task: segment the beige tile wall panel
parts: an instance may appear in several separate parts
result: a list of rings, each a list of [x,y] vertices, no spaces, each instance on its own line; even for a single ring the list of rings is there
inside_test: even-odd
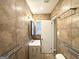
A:
[[[60,0],[60,1],[56,7],[55,8],[51,15],[51,17],[55,16],[59,16],[57,15],[60,14],[66,10],[67,9],[62,9],[66,7],[66,6],[71,7],[78,7],[76,11],[76,14],[70,17],[67,17],[63,19],[57,19],[57,30],[59,33],[59,35],[57,35],[58,40],[57,41],[57,51],[63,53],[67,58],[68,59],[78,59],[77,55],[75,56],[76,55],[72,55],[75,53],[70,53],[67,47],[61,45],[65,45],[63,43],[64,41],[67,45],[68,44],[79,51],[79,0]],[[71,13],[71,14],[74,12],[71,12],[67,14],[65,16],[68,15]],[[64,15],[62,15],[63,17],[64,17]],[[61,42],[62,39],[63,42]]]
[[[13,11],[11,8],[9,8],[11,6],[9,5],[11,3],[9,0],[8,1],[5,1],[5,0],[0,0],[0,56],[3,53],[11,49],[11,48],[13,48],[14,46],[16,46],[16,41],[15,38],[16,36],[15,36],[15,17],[13,17],[13,15],[10,14],[12,11],[15,12],[15,11]],[[14,16],[15,16],[15,13],[14,13]]]
[[[24,43],[28,42],[28,38],[29,40],[28,35],[28,22],[25,20],[29,20],[24,18],[27,16],[28,14],[28,16],[32,16],[32,15],[25,1],[26,0],[0,0],[0,55],[1,55],[6,52],[10,50],[14,47],[19,44],[20,45],[24,44]],[[19,58],[24,59],[28,59],[28,45],[26,46],[27,48],[24,48],[23,46],[22,50],[21,50],[17,53],[16,54],[17,55],[13,55],[11,59],[17,59],[17,56]],[[23,9],[21,10],[16,10],[17,7],[21,7]],[[19,54],[18,53],[23,54],[21,57],[19,57]]]
[[[79,51],[79,29],[72,29],[72,46]]]
[[[66,43],[71,45],[71,30],[65,29],[67,30],[61,30],[60,35],[60,40],[65,41],[63,42],[67,42]]]
[[[79,27],[79,7],[76,11],[76,14],[71,17],[72,21],[72,30],[73,28],[78,29]]]
[[[71,59],[71,53],[70,53],[68,48],[66,47],[64,47],[64,52],[63,53],[67,59]]]
[[[72,0],[72,7],[79,7],[79,0]]]
[[[11,56],[10,59],[17,59],[16,54],[15,54]]]
[[[78,56],[73,56],[72,54],[71,59],[78,59]]]
[[[51,17],[55,16],[59,16],[60,15],[67,10],[64,9],[64,7],[69,6],[71,6],[71,0],[59,0],[58,4],[57,5],[51,14]]]
[[[52,10],[51,17],[55,16],[59,16],[58,15],[60,12],[61,6],[63,2],[63,0],[60,0],[53,11]]]
[[[71,20],[72,22],[71,17],[64,19],[59,19],[57,22],[58,26],[56,27],[59,29],[71,29],[71,25],[72,27],[71,23],[72,25]]]
[[[24,41],[27,39],[25,39],[27,35],[28,30],[26,29],[28,29],[27,25],[28,27],[27,22],[25,23],[22,19],[18,19],[17,28],[17,41],[20,45],[22,42],[22,44],[26,42]],[[26,27],[25,28],[25,26],[26,26]]]
[[[76,1],[72,0],[72,7],[77,7],[76,14],[72,16],[72,47],[73,47],[77,50],[79,51],[79,0],[74,0]],[[74,57],[74,59],[75,59],[75,58]]]
[[[27,59],[26,56],[27,51],[26,53],[26,47],[24,47],[18,51],[17,54],[17,58],[20,59]]]

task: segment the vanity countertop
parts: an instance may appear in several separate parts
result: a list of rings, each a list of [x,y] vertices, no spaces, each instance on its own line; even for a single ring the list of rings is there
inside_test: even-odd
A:
[[[29,42],[29,46],[40,46],[40,40],[32,40]]]

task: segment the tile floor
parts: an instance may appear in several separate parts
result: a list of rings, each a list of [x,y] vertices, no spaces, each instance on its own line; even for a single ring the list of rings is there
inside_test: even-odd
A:
[[[42,59],[55,59],[55,58],[54,54],[40,54],[42,55]]]

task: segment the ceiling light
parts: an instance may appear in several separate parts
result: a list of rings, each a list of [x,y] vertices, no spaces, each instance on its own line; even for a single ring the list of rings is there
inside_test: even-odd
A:
[[[42,8],[41,6],[40,10],[44,10],[43,6]]]

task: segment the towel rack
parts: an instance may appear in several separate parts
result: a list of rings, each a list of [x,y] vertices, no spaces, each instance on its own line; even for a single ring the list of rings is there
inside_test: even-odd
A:
[[[75,47],[69,46],[69,45],[65,43],[65,45],[64,46],[68,48],[69,52],[73,55],[79,58],[79,49],[73,48]]]
[[[75,14],[76,14],[76,12],[77,8],[71,8],[69,9],[61,14],[61,15],[58,16],[58,18],[63,19],[71,16]],[[68,15],[66,15],[70,12],[73,11],[73,12]],[[64,15],[64,16],[63,17],[63,15]]]
[[[71,8],[67,10],[61,14],[57,16],[55,16],[52,18],[59,19],[68,12],[71,11],[75,11],[73,13],[67,16],[62,18],[63,19],[67,17],[69,17],[77,13],[76,12],[76,11],[79,7],[73,7],[75,8]]]
[[[64,48],[65,46],[71,54],[76,57],[79,58],[79,49],[73,47],[67,43],[62,41],[63,40],[59,40],[63,43]]]
[[[7,54],[0,56],[0,59],[8,59],[14,54],[22,48],[22,46],[18,46],[16,47],[7,53]]]

